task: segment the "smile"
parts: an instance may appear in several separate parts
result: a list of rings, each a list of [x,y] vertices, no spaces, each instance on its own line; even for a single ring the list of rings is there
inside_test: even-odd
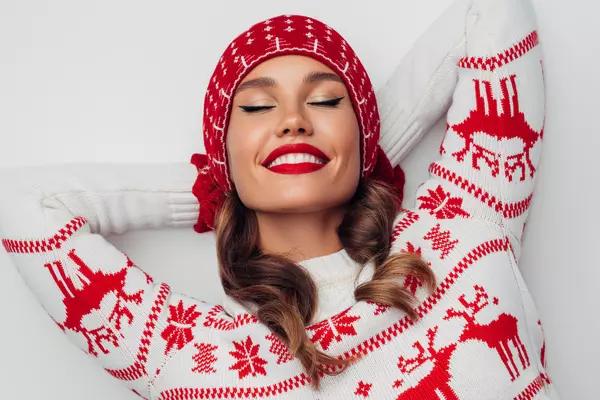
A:
[[[299,143],[295,144],[290,144],[282,146],[276,149],[263,161],[262,165],[266,168],[273,172],[283,174],[301,174],[314,172],[324,167],[329,162],[329,158],[319,149],[306,143]]]

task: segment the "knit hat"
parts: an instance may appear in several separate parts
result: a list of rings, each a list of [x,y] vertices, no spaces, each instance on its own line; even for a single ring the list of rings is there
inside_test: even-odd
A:
[[[198,168],[198,177],[191,191],[199,199],[200,211],[198,222],[194,228],[197,232],[206,232],[214,229],[215,214],[223,203],[226,194],[232,190],[225,147],[225,136],[227,132],[234,94],[239,84],[252,69],[264,61],[283,55],[301,55],[310,57],[329,67],[341,77],[347,87],[361,131],[361,176],[365,178],[372,177],[392,184],[396,188],[401,201],[404,177],[400,167],[393,168],[378,143],[380,132],[380,119],[373,87],[365,69],[353,50],[339,33],[318,20],[298,15],[282,15],[256,24],[233,40],[221,57],[209,82],[204,101],[203,129],[206,154],[194,154],[190,160]]]

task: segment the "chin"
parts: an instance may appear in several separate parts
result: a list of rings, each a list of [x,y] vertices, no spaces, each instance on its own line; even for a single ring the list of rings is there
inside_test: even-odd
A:
[[[292,177],[282,175],[275,179],[271,176],[266,179],[246,179],[243,185],[236,186],[238,194],[246,207],[259,212],[272,213],[304,213],[317,212],[339,207],[349,202],[355,194],[359,182],[357,170],[356,174],[333,174],[334,176],[321,176],[315,180],[317,175]]]
[[[264,211],[274,213],[296,214],[311,213],[322,211],[341,205],[337,202],[333,201],[327,201],[326,199],[318,198],[314,198],[312,199],[273,199]]]
[[[270,190],[264,192],[264,196],[251,202],[255,207],[248,207],[258,211],[276,213],[307,213],[323,211],[328,209],[335,208],[347,203],[352,197],[355,192],[345,193],[338,191],[331,187],[327,188],[303,188],[297,186],[278,191]]]

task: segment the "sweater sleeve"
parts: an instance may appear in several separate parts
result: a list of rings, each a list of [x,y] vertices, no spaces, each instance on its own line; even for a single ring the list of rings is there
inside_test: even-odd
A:
[[[458,62],[465,52],[466,43],[465,38],[467,27],[477,17],[472,10],[473,0],[457,0],[421,35],[401,61],[385,84],[377,93],[378,105],[381,117],[381,131],[380,144],[393,165],[398,165],[423,136],[443,115],[449,108],[458,73]]]
[[[198,202],[191,192],[197,173],[193,165],[185,163],[167,164],[100,164],[60,165],[7,170],[0,174],[5,193],[0,201],[4,208],[8,208],[9,212],[2,213],[3,225],[10,228],[13,235],[28,234],[32,228],[24,224],[19,213],[10,211],[15,205],[10,201],[26,201],[33,195],[37,197],[43,210],[64,210],[73,216],[84,217],[93,232],[103,235],[124,233],[129,230],[168,227],[188,227],[194,224],[198,215]],[[24,208],[32,205],[22,204]]]
[[[503,1],[481,0],[474,3],[473,10],[478,19],[466,30],[466,54],[458,60],[458,79],[451,95],[451,106],[447,113],[447,130],[437,158],[429,167],[430,177],[417,191],[416,207],[439,219],[462,218],[478,218],[501,227],[517,246],[520,242],[532,197],[537,174],[543,135],[545,95],[542,68],[541,53],[532,6],[528,0],[509,0]]]
[[[58,326],[74,344],[93,357],[113,376],[126,382],[130,388],[146,398],[153,394],[153,381],[168,358],[198,337],[206,334],[195,325],[200,315],[206,315],[214,306],[173,293],[167,284],[156,283],[124,254],[104,239],[102,235],[140,228],[192,226],[198,215],[196,200],[190,191],[196,175],[195,167],[187,164],[166,165],[110,166],[89,165],[29,168],[2,172],[0,176],[2,191],[0,198],[0,228],[2,243],[27,285]]]

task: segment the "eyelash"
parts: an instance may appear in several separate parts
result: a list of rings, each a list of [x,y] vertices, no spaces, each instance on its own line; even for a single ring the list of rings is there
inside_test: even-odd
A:
[[[311,102],[307,104],[312,105],[330,107],[336,107],[345,97],[341,97],[337,98],[320,102]],[[242,110],[242,111],[247,113],[251,113],[268,110],[273,108],[276,106],[239,106]]]

